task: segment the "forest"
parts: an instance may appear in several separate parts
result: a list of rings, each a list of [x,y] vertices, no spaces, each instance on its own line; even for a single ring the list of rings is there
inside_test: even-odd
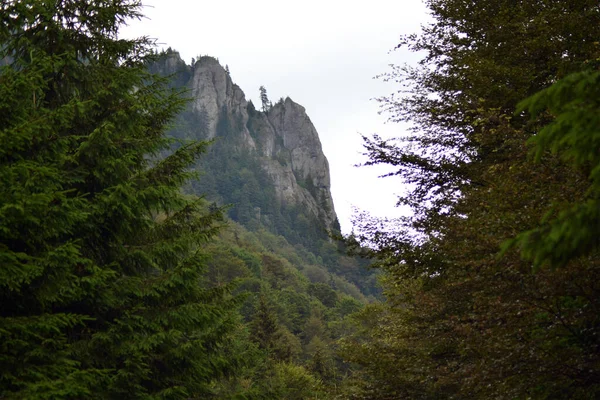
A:
[[[598,399],[600,395],[600,3],[590,0],[424,0],[432,18],[418,32],[400,37],[397,45],[421,56],[419,64],[394,66],[381,76],[395,92],[378,100],[391,121],[410,125],[410,130],[395,139],[364,136],[365,165],[383,165],[389,171],[384,179],[407,188],[397,202],[413,211],[406,217],[384,220],[360,213],[351,235],[323,231],[304,209],[279,204],[256,157],[226,146],[236,121],[220,120],[216,140],[196,140],[203,123],[191,112],[189,94],[174,77],[157,74],[168,53],[158,51],[150,38],[124,39],[118,35],[126,21],[144,17],[138,0],[17,0],[0,2],[0,399]],[[263,122],[268,109],[257,110],[250,103],[247,111]],[[303,180],[307,192],[316,190]]]

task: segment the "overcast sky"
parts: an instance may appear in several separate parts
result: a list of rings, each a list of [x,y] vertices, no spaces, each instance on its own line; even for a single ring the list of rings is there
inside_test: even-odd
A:
[[[126,36],[146,35],[158,40],[159,48],[173,47],[188,64],[199,55],[208,55],[218,58],[223,66],[228,65],[233,80],[255,104],[260,104],[258,87],[264,85],[272,102],[287,96],[304,107],[319,133],[324,152],[329,161],[335,208],[344,232],[350,232],[353,206],[382,217],[398,215],[400,211],[394,208],[397,193],[403,191],[400,182],[393,178],[376,178],[384,170],[353,166],[363,161],[361,135],[379,134],[385,137],[402,136],[403,128],[396,124],[385,124],[387,116],[378,114],[379,107],[374,98],[386,95],[398,89],[394,84],[372,78],[389,70],[388,64],[414,63],[417,56],[403,51],[392,51],[402,34],[416,32],[428,16],[421,0],[372,0],[368,1],[308,0],[293,2],[269,0],[244,1],[236,0],[145,0],[145,20],[131,23],[123,32]]]

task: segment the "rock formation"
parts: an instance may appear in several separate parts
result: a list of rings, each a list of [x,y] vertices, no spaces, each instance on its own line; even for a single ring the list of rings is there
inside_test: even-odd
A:
[[[302,106],[288,98],[280,100],[266,112],[259,112],[246,99],[243,91],[233,83],[228,73],[215,58],[203,56],[191,66],[186,65],[176,52],[169,52],[158,71],[163,74],[176,76],[175,80],[192,91],[192,110],[204,124],[203,135],[197,139],[210,139],[227,140],[232,150],[249,152],[258,159],[263,170],[269,177],[281,207],[293,206],[302,208],[313,220],[318,221],[328,230],[339,229],[330,190],[330,179],[328,162],[323,152],[317,131]],[[226,132],[222,126],[226,122]]]

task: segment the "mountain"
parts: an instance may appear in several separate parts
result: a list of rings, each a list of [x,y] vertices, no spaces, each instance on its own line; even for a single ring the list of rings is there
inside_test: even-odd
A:
[[[178,91],[183,89],[190,100],[168,134],[182,143],[208,139],[212,144],[194,167],[200,174],[199,178],[190,182],[185,189],[192,195],[202,196],[219,206],[229,204],[228,213],[231,220],[216,240],[202,249],[209,266],[205,277],[209,286],[223,288],[235,281],[233,295],[240,296],[239,324],[229,358],[238,359],[240,367],[234,377],[215,385],[216,398],[334,398],[341,393],[341,383],[354,372],[338,355],[339,341],[353,329],[350,315],[381,296],[376,271],[367,268],[368,260],[347,255],[345,245],[332,240],[327,233],[340,231],[330,191],[329,165],[322,150],[318,134],[304,108],[288,97],[273,104],[261,93],[262,111],[258,111],[215,58],[204,56],[187,65],[175,51],[167,50],[151,68],[152,72],[169,77],[171,85]]]
[[[204,56],[188,66],[175,51],[167,51],[164,57],[152,67],[153,72],[172,77],[173,86],[187,89],[192,101],[171,132],[175,138],[190,140],[214,140],[208,155],[199,163],[198,169],[204,173],[199,182],[192,182],[189,189],[192,193],[205,195],[210,199],[223,204],[232,204],[229,213],[230,217],[251,229],[262,226],[282,235],[292,243],[300,243],[314,250],[321,246],[320,241],[328,238],[327,233],[340,231],[330,190],[330,178],[328,162],[322,150],[318,134],[304,108],[289,98],[281,99],[263,112],[257,110],[251,101],[247,101],[244,92],[232,80],[227,70],[213,57]]]

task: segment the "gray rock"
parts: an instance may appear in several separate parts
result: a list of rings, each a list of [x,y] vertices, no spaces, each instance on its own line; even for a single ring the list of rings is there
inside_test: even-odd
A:
[[[256,111],[250,116],[248,112],[248,103],[242,90],[232,82],[231,77],[215,58],[203,56],[191,68],[191,78],[188,84],[192,91],[193,99],[193,108],[207,117],[208,133],[206,139],[211,139],[218,135],[218,122],[224,118],[234,122],[232,127],[238,139],[231,145],[254,153],[258,158],[263,168],[271,179],[278,199],[282,206],[298,205],[305,209],[308,213],[322,222],[325,228],[332,230],[337,220],[330,190],[330,177],[328,161],[323,153],[318,134],[304,108],[288,98],[275,104],[267,113]],[[181,68],[181,62],[177,53],[173,53],[167,64],[168,68]],[[251,126],[252,132],[247,128]]]

